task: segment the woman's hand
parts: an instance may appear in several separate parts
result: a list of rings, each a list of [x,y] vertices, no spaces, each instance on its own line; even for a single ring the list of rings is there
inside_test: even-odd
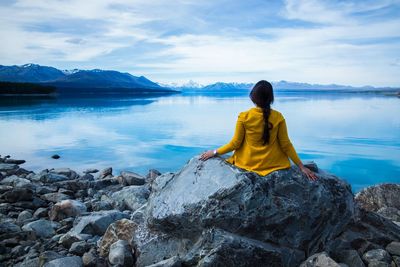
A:
[[[303,165],[304,166],[299,166],[300,169],[310,180],[315,181],[318,179],[318,178],[315,173]]]
[[[213,150],[208,150],[210,151],[205,151],[205,152],[201,154],[200,159],[201,160],[205,161],[209,159],[210,158],[215,156],[215,154]]]

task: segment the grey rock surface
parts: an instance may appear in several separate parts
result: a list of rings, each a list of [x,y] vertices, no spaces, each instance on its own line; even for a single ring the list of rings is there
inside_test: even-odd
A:
[[[311,254],[323,248],[328,240],[341,233],[354,215],[353,195],[348,184],[333,176],[327,175],[320,175],[320,179],[316,182],[310,182],[296,167],[285,170],[277,171],[267,176],[261,177],[253,173],[245,172],[231,166],[221,159],[214,158],[204,162],[194,158],[177,174],[165,174],[158,177],[153,184],[153,189],[149,202],[149,220],[150,227],[173,235],[192,237],[200,233],[206,228],[220,228],[229,232],[265,242],[271,242],[284,246],[303,250]]]
[[[118,240],[110,246],[110,250],[108,258],[110,263],[113,265],[117,265],[123,267],[129,267],[133,266],[134,262],[133,257],[129,243],[125,240]]]
[[[151,265],[146,266],[148,267],[181,267],[182,263],[180,258],[177,256],[173,256],[175,257],[172,257]]]
[[[121,190],[116,192],[111,195],[111,199],[115,201],[115,207],[119,209],[119,210],[123,210],[127,209],[133,211],[134,211],[139,208],[146,203],[149,196],[150,192],[147,186],[136,186],[132,185],[134,186],[127,186],[125,187]]]
[[[364,254],[362,258],[369,265],[374,262],[381,262],[389,264],[391,263],[391,258],[388,252],[383,249],[373,249],[375,250],[371,250],[365,253]]]
[[[136,173],[128,171],[122,171],[120,175],[123,179],[122,180],[122,184],[127,185],[144,185],[146,181],[145,182],[145,177],[142,176]]]
[[[59,227],[60,226],[58,223],[49,221],[47,220],[41,219],[29,223],[24,225],[22,229],[26,231],[34,231],[36,235],[43,238],[47,238],[53,236],[55,233],[55,229]]]
[[[363,208],[367,210],[376,212],[380,209],[384,207],[388,207],[395,208],[400,210],[400,184],[381,184],[374,186],[368,187],[362,190],[356,194],[355,198],[357,202]]]
[[[387,252],[388,252],[392,255],[400,256],[400,242],[392,241],[394,242],[392,242],[385,247],[387,248],[385,248]]]
[[[326,252],[320,252],[322,253],[318,253],[311,256],[305,261],[299,266],[301,267],[340,267],[340,265],[331,258],[329,256]]]
[[[365,267],[365,265],[362,260],[360,256],[356,250],[341,250],[343,251],[339,251],[335,254],[333,258],[336,262],[343,263],[344,263],[349,266],[354,267]]]
[[[130,216],[117,210],[111,210],[107,211],[92,212],[90,215],[78,217],[75,225],[70,231],[71,235],[85,234],[94,235],[103,235],[107,229],[108,226],[115,221],[125,218],[127,218]]]
[[[44,265],[44,267],[79,267],[83,266],[82,260],[81,257],[76,256],[72,256],[70,257],[65,257],[56,259],[49,262]]]

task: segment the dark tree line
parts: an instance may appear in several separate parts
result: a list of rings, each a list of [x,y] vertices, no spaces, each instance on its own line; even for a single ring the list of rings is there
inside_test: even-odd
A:
[[[0,94],[48,94],[55,93],[56,87],[52,86],[43,85],[32,83],[24,83],[8,82],[4,82],[0,81]]]

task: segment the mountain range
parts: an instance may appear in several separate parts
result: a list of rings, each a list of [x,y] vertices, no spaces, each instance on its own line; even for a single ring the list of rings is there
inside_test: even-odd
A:
[[[72,69],[74,70],[60,70],[56,68],[34,64],[27,64],[19,66],[6,66],[0,65],[0,81],[15,82],[19,83],[23,82],[36,83],[47,86],[53,86],[57,88],[57,92],[61,94],[90,94],[105,93],[109,94],[164,93],[180,91],[183,92],[205,92],[209,93],[218,92],[242,92],[250,90],[254,84],[252,83],[232,83],[218,82],[207,85],[201,85],[191,80],[187,83],[182,85],[172,84],[165,84],[161,85],[148,79],[143,76],[134,76],[128,73],[124,73],[112,70],[102,70],[98,69],[88,70]],[[278,90],[329,91],[335,90],[358,91],[398,90],[398,88],[378,88],[370,86],[356,87],[332,84],[326,85],[281,81],[276,82],[272,82],[274,89]]]
[[[274,90],[297,91],[337,91],[341,90],[352,91],[367,91],[390,90],[398,90],[398,88],[386,87],[377,87],[367,86],[357,87],[345,85],[330,84],[326,85],[282,81],[277,82],[271,82],[273,86]],[[249,91],[254,85],[254,83],[235,83],[217,82],[212,84],[206,85],[201,85],[191,82],[179,86],[173,85],[175,84],[165,86],[181,91],[186,92],[230,92]]]
[[[73,94],[80,93],[123,93],[164,92],[172,92],[172,90],[161,86],[143,76],[134,76],[128,73],[122,73],[117,71],[96,69],[90,70],[80,70],[76,69],[63,71],[53,67],[43,66],[35,64],[27,64],[19,66],[6,66],[0,65],[0,81],[24,83],[36,83],[44,85],[50,85],[56,87],[58,93],[64,94],[73,93]]]

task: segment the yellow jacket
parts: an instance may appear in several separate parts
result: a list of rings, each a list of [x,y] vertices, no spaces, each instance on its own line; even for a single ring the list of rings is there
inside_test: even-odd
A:
[[[288,136],[285,120],[282,114],[275,110],[271,109],[269,120],[273,127],[270,131],[270,139],[268,144],[263,144],[262,136],[264,129],[264,121],[262,109],[257,106],[239,114],[234,135],[231,141],[227,144],[217,149],[217,154],[224,154],[233,151],[235,152],[227,161],[240,168],[255,172],[263,176],[268,174],[276,170],[283,169],[290,167],[289,157],[296,165],[301,162]]]

